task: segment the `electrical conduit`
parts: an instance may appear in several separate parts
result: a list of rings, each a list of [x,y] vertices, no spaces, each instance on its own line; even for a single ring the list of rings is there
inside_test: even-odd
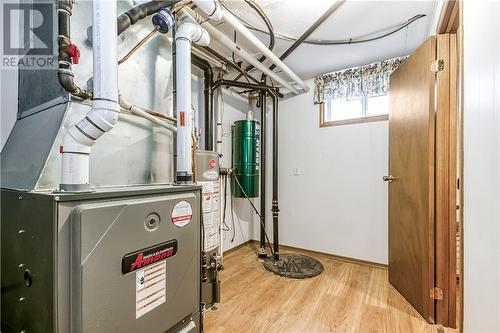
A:
[[[118,93],[117,56],[117,39],[116,2],[107,0],[93,0],[93,27],[92,31],[93,51],[93,81],[94,91],[91,111],[81,120],[70,128],[64,137],[60,148],[62,155],[62,175],[60,191],[90,191],[89,174],[89,167],[91,147],[104,133],[110,131],[118,119],[119,114]]]

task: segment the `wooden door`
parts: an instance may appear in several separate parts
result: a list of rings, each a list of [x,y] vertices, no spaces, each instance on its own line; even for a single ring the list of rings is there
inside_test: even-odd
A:
[[[435,312],[434,301],[431,294],[434,290],[435,273],[434,252],[434,227],[435,136],[435,72],[431,69],[436,63],[436,39],[433,35],[423,44],[391,75],[390,86],[389,141],[389,175],[393,177],[389,179],[389,281],[425,319],[431,323],[435,322]]]

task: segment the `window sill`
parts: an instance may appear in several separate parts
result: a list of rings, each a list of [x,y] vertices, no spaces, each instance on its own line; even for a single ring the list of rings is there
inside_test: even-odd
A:
[[[321,120],[320,127],[328,127],[346,125],[365,123],[384,121],[388,120],[389,119],[389,115],[387,114],[383,114],[385,115],[381,115],[362,117],[349,119],[332,121],[325,121]]]

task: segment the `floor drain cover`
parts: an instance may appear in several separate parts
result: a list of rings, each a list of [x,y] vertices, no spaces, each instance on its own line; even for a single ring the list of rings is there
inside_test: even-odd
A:
[[[298,254],[284,253],[286,254],[280,254],[280,260],[275,263],[272,258],[265,259],[263,264],[265,269],[278,275],[289,278],[302,279],[317,276],[323,272],[324,268],[321,262],[313,258],[304,255]]]

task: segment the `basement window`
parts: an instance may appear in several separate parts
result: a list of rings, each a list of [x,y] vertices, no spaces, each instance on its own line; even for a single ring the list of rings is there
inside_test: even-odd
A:
[[[388,94],[381,94],[377,95],[362,95],[361,97],[337,99],[329,98],[325,98],[324,102],[320,104],[320,123],[321,127],[344,125],[388,120],[389,102]]]

